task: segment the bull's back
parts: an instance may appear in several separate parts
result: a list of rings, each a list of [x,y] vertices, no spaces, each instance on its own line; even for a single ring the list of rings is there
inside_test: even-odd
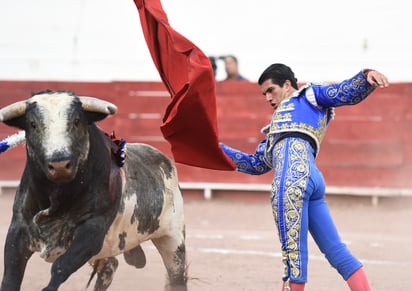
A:
[[[152,200],[158,196],[159,190],[162,191],[166,188],[174,188],[178,187],[178,181],[177,172],[174,164],[170,159],[157,149],[147,144],[135,143],[127,144],[127,152],[124,170],[126,181],[126,195],[135,190],[148,193],[149,200]]]
[[[153,147],[143,144],[135,143],[133,144],[127,144],[127,151],[125,163],[122,169],[123,189],[122,197],[118,213],[106,237],[106,240],[102,250],[102,256],[106,256],[112,253],[125,251],[134,247],[144,241],[155,237],[159,237],[165,235],[169,231],[181,230],[183,223],[183,202],[178,183],[178,179],[176,169],[172,161],[158,150]]]

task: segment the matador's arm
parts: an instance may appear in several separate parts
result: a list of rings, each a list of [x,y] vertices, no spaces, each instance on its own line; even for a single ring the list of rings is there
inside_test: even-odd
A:
[[[222,149],[228,157],[232,159],[232,161],[236,164],[237,168],[236,169],[237,171],[253,175],[260,175],[266,173],[273,168],[265,162],[264,157],[265,150],[266,144],[266,139],[264,139],[258,145],[254,154],[250,154],[242,152],[236,149],[230,147],[222,143],[220,145]]]

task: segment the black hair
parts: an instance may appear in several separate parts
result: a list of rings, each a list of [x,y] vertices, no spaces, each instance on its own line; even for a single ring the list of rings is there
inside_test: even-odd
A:
[[[226,57],[225,55],[223,59],[230,58],[232,58],[236,64],[238,64],[238,60],[236,56],[232,55],[226,55]]]
[[[291,69],[291,68],[283,64],[277,63],[275,63],[266,68],[259,78],[258,80],[258,84],[261,85],[267,80],[271,79],[273,83],[278,85],[282,88],[286,80],[290,81],[293,88],[298,89],[297,80],[295,77],[294,73]]]
[[[213,75],[216,76],[216,72],[217,68],[216,58],[212,56],[209,56],[208,58],[211,64],[211,65],[213,71]]]

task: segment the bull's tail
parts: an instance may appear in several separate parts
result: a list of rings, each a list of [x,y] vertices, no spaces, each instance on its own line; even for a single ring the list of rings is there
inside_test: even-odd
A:
[[[89,288],[90,284],[97,272],[97,269],[96,264],[93,268],[93,270],[87,283],[86,288],[87,289]]]

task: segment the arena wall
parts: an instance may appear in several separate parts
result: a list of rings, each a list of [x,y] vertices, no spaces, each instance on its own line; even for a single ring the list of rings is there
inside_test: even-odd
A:
[[[376,90],[367,100],[356,106],[347,106],[336,109],[336,116],[329,126],[318,156],[318,166],[323,172],[327,184],[335,186],[412,188],[412,83],[397,83],[384,90]],[[163,113],[170,99],[169,95],[162,83],[156,82],[55,82],[33,81],[0,81],[0,108],[16,101],[28,98],[33,93],[47,89],[72,91],[79,95],[95,96],[115,103],[119,109],[118,114],[99,123],[100,127],[108,133],[114,131],[117,138],[124,138],[129,142],[141,142],[151,144],[171,156],[170,147],[161,134],[160,129]],[[247,152],[254,152],[256,144],[264,137],[259,130],[270,122],[271,108],[267,105],[256,84],[248,82],[217,82],[216,87],[219,136],[221,141],[231,146]],[[260,176],[254,176],[230,172],[204,169],[178,164],[179,175],[182,182],[251,183],[270,183],[272,179],[271,173]],[[0,155],[0,180],[8,180],[19,179],[23,169],[25,158],[25,146],[19,146]],[[18,131],[0,123],[0,139]]]

